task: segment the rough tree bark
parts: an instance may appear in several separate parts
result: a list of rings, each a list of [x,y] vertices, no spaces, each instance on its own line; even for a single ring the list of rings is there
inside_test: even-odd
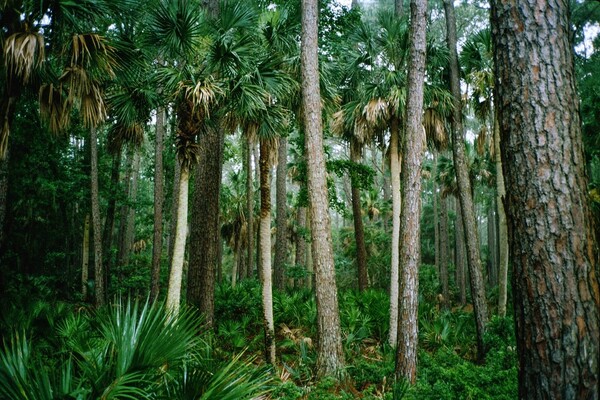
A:
[[[460,205],[458,199],[456,199],[455,204],[456,219],[455,222],[455,253],[456,275],[457,286],[459,291],[459,301],[462,306],[466,306],[466,266],[465,257],[466,249],[462,214]]]
[[[418,339],[418,293],[419,287],[418,272],[420,264],[420,232],[422,165],[426,142],[424,129],[422,123],[426,49],[427,0],[411,0],[410,8],[411,12],[410,43],[409,53],[405,135],[403,141],[402,182],[401,189],[403,208],[401,214],[400,239],[400,265],[402,265],[399,290],[399,313],[396,361],[396,377],[405,379],[414,385],[416,381],[417,351]]]
[[[444,196],[440,196],[439,203],[440,212],[439,219],[440,243],[440,272],[442,288],[443,304],[445,308],[448,308],[450,304],[449,281],[448,265],[450,257],[449,254],[449,240],[448,217],[448,213],[447,198]]]
[[[105,275],[105,287],[110,289],[110,276],[113,260],[112,253],[114,226],[115,228],[116,203],[121,162],[121,152],[119,148],[113,155],[111,170],[110,189],[110,193],[105,222],[102,236],[104,269]]]
[[[483,339],[488,318],[487,306],[485,295],[476,219],[471,186],[466,158],[466,154],[462,121],[461,100],[456,31],[456,19],[452,0],[444,0],[444,8],[446,16],[447,42],[449,51],[450,85],[453,98],[453,112],[451,120],[452,143],[460,205],[462,213],[465,236],[467,263],[469,269],[471,293],[475,317],[477,337],[477,357],[479,361],[483,361],[485,354],[485,348]]]
[[[247,259],[246,266],[247,270],[245,275],[249,278],[252,277],[254,268],[254,221],[253,223],[254,215],[254,195],[252,159],[252,142],[250,137],[246,137],[246,209],[247,231]]]
[[[354,228],[355,232],[356,252],[358,280],[358,287],[361,292],[368,288],[367,259],[367,255],[361,205],[360,190],[355,178],[351,174],[351,200],[352,204]],[[361,159],[361,152],[360,145],[353,141],[351,141],[350,148],[350,157],[351,161],[358,164]]]
[[[497,113],[495,113],[494,122],[494,151],[496,178],[496,202],[498,217],[498,268],[499,272],[498,281],[499,288],[498,311],[498,315],[503,318],[506,314],[508,276],[508,265],[509,255],[507,223],[505,207],[504,205],[506,194],[502,164],[500,144],[500,131]]]
[[[84,224],[83,238],[82,253],[82,266],[81,281],[82,297],[85,302],[87,300],[88,290],[88,283],[89,261],[89,237],[90,219],[90,215],[86,213]]]
[[[323,138],[318,60],[318,0],[303,0],[302,6],[301,68],[303,88],[302,93],[303,121],[306,137],[307,174],[312,238],[312,252],[315,274],[317,309],[318,347],[317,372],[318,376],[339,375],[343,372],[345,362],[342,346],[332,242],[330,217],[328,211],[325,161],[323,151]]]
[[[295,261],[296,268],[307,268],[307,246],[306,241],[304,235],[306,230],[307,222],[307,211],[306,207],[297,207],[297,229]],[[302,280],[297,280],[295,285],[298,285]]]
[[[275,276],[275,288],[282,291],[285,287],[285,273],[288,251],[287,213],[287,197],[286,188],[287,166],[287,137],[279,137],[278,159],[276,177],[276,227],[275,260],[274,264]]]
[[[519,399],[598,399],[600,395],[599,363],[600,323],[599,316],[600,294],[596,265],[598,253],[591,222],[579,112],[579,102],[575,84],[574,60],[569,19],[569,3],[562,1],[537,2],[532,0],[508,2],[494,0],[492,4],[492,32],[496,70],[495,77],[503,161],[507,188],[506,209],[508,226],[518,352],[519,356]]]
[[[154,183],[154,219],[153,242],[151,276],[151,290],[150,295],[152,299],[157,300],[159,293],[160,273],[162,249],[163,219],[163,204],[164,196],[163,189],[164,185],[163,168],[163,141],[165,130],[165,110],[162,106],[157,108],[155,139],[155,160]]]

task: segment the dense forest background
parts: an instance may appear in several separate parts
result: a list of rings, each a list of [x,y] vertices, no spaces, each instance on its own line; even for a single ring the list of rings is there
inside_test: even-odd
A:
[[[498,80],[489,2],[473,0],[425,3],[427,32],[420,107],[425,137],[411,136],[410,117],[413,31],[411,5],[388,1],[319,2],[318,76],[311,87],[305,68],[306,9],[297,1],[216,2],[212,1],[9,0],[0,3],[2,53],[0,159],[0,303],[0,399],[177,398],[228,399],[251,398],[316,399],[339,398],[492,399],[532,398],[525,392],[517,320],[528,312],[514,309],[515,262],[509,255],[509,235],[518,231],[517,222],[507,231],[507,205],[516,186],[504,186],[505,126],[501,126]],[[590,285],[597,289],[600,199],[600,2],[575,0],[568,6],[570,48],[573,52],[586,182],[582,195],[589,207]],[[416,375],[401,360],[402,335],[412,325],[418,340]],[[323,157],[324,214],[316,214],[315,153]],[[598,395],[598,360],[588,381],[568,378]],[[313,141],[309,115],[322,116],[322,145]],[[419,208],[410,208],[410,184],[410,171],[417,171]],[[591,340],[598,334],[598,304],[586,323]],[[422,165],[412,166],[408,154],[422,138]],[[316,113],[302,96],[320,90]],[[454,29],[458,68],[453,72],[451,34]],[[555,230],[581,230],[585,227],[555,225]],[[414,314],[402,301],[413,294]],[[405,249],[411,236],[416,250],[411,256]],[[567,387],[560,398],[580,398]],[[409,270],[411,260],[418,264],[414,277]]]

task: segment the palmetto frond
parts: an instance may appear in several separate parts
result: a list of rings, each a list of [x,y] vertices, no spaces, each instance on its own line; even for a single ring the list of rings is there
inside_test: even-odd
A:
[[[84,126],[89,127],[93,127],[97,126],[107,118],[107,111],[101,89],[95,82],[90,85],[90,90],[81,94],[80,99],[81,104],[80,106],[80,110],[82,117]]]
[[[40,87],[39,94],[40,115],[47,121],[51,132],[56,133],[65,130],[69,124],[69,114],[71,106],[63,92],[61,86],[56,87],[52,84],[45,84]]]
[[[202,34],[201,25],[202,15],[199,11],[199,6],[196,1],[180,0],[173,1],[169,0],[161,0],[152,10],[150,14],[149,25],[147,32],[147,40],[149,45],[159,48],[160,53],[166,57],[174,59],[185,59],[192,54],[194,50],[200,42]]]
[[[364,114],[367,122],[373,125],[377,125],[388,121],[390,117],[390,104],[388,100],[383,98],[373,98],[364,106]]]
[[[15,33],[6,38],[4,45],[4,56],[5,64],[8,74],[8,79],[18,79],[24,83],[28,83],[31,77],[32,72],[40,66],[44,60],[44,39],[42,35],[36,32],[31,32],[28,31]]]
[[[104,37],[93,33],[73,35],[71,46],[71,67],[77,66],[84,69],[89,69],[92,67],[100,73],[105,74],[104,79],[108,78],[111,79],[115,77],[114,69],[116,62],[114,58],[114,48],[109,45]]]
[[[427,108],[424,113],[423,120],[423,126],[425,130],[427,141],[438,151],[442,151],[448,146],[448,134],[445,128],[444,120],[434,108]]]

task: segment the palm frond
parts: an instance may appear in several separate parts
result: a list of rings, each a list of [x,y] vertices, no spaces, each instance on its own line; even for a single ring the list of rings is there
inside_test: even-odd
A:
[[[45,84],[40,87],[39,94],[40,115],[47,121],[51,132],[56,133],[63,131],[69,126],[69,120],[70,104],[62,91],[62,87],[56,87],[52,84]]]
[[[447,147],[449,139],[447,131],[446,131],[443,119],[435,109],[431,108],[427,108],[424,113],[423,120],[423,124],[426,134],[427,142],[431,144],[437,151],[443,151]]]
[[[19,79],[24,83],[28,83],[34,70],[40,67],[44,59],[44,39],[42,35],[36,32],[19,32],[11,35],[5,40],[4,47],[4,56],[5,64],[8,74],[8,79]]]

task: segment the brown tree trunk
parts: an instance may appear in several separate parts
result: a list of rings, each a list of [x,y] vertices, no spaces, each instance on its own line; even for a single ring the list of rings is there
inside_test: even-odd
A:
[[[105,287],[110,289],[110,277],[113,259],[113,254],[112,252],[116,210],[116,202],[118,189],[121,160],[121,154],[120,150],[113,155],[112,166],[111,165],[110,195],[106,215],[102,238],[103,247],[105,280]]]
[[[337,376],[342,374],[345,362],[342,346],[332,241],[330,217],[328,211],[328,199],[326,181],[326,172],[323,147],[323,138],[318,59],[318,0],[304,0],[302,4],[302,22],[301,55],[303,120],[306,138],[305,146],[307,161],[307,173],[312,239],[312,255],[314,264],[317,306],[318,347],[317,370],[318,376],[332,375]]]
[[[446,16],[447,42],[449,51],[450,83],[454,108],[451,121],[453,152],[460,203],[463,218],[467,253],[467,264],[469,269],[471,292],[475,317],[477,337],[477,357],[479,361],[483,361],[485,354],[485,348],[483,339],[488,318],[487,305],[485,296],[477,229],[477,225],[467,162],[462,123],[461,99],[457,51],[456,22],[453,0],[444,0],[444,7]]]
[[[120,214],[119,228],[117,240],[118,240],[117,260],[116,264],[117,264],[119,279],[119,283],[120,285],[121,269],[126,263],[125,261],[129,259],[128,251],[129,249],[127,245],[127,226],[130,204],[130,199],[131,185],[133,170],[134,158],[133,154],[134,150],[130,148],[126,150],[126,158],[125,175],[123,179],[123,184],[124,202],[121,207]]]
[[[285,287],[285,270],[287,261],[288,249],[287,214],[287,194],[286,187],[287,165],[287,137],[280,137],[279,142],[277,171],[276,182],[276,227],[275,260],[274,264],[275,276],[275,288],[282,291]]]
[[[272,144],[260,139],[260,196],[261,200],[260,211],[260,242],[261,262],[260,266],[261,270],[263,310],[265,337],[265,360],[274,366],[276,360],[272,289],[271,248],[271,173],[270,175],[271,165],[270,154]]]
[[[200,162],[196,168],[195,189],[193,198],[192,221],[190,235],[190,257],[188,273],[187,299],[189,303],[197,306],[204,315],[205,323],[212,328],[214,317],[214,300],[215,274],[218,264],[220,232],[219,225],[219,210],[224,140],[224,136],[218,126],[208,126],[199,142],[200,152]]]
[[[399,282],[400,223],[401,205],[400,161],[399,150],[399,137],[400,133],[399,122],[399,118],[393,118],[390,127],[390,165],[392,196],[392,226],[390,280],[390,323],[389,342],[392,347],[396,347],[398,336],[398,330]]]
[[[155,152],[154,189],[154,222],[151,279],[151,290],[150,295],[152,299],[157,300],[159,293],[160,275],[162,248],[163,222],[163,204],[164,196],[163,189],[164,185],[163,168],[163,141],[165,130],[165,111],[164,107],[158,107],[156,117]]]
[[[487,230],[488,262],[488,270],[487,279],[488,283],[491,287],[495,287],[498,283],[498,269],[497,244],[496,235],[497,229],[496,224],[495,205],[493,201],[492,201],[488,208],[487,215]]]
[[[367,255],[361,205],[360,190],[355,178],[351,175],[351,196],[355,236],[358,280],[358,287],[361,292],[368,288],[367,263]],[[361,159],[361,151],[359,146],[355,141],[351,141],[350,148],[350,155],[351,161],[358,164]]]
[[[122,265],[128,265],[135,238],[135,207],[131,204],[128,208],[127,219],[125,233],[125,239],[123,263]],[[132,173],[131,176],[131,183],[128,201],[132,204],[136,204],[139,179],[140,160],[141,156],[141,149],[134,149]]]
[[[105,298],[104,275],[102,260],[102,241],[101,232],[102,232],[99,201],[98,174],[98,146],[97,131],[95,127],[90,128],[91,170],[91,204],[93,231],[93,240],[95,271],[95,287],[96,307],[102,307],[105,303]]]
[[[456,275],[457,286],[459,291],[459,299],[462,306],[466,306],[466,268],[465,255],[466,251],[462,212],[457,198],[456,200],[455,205],[456,218],[455,223],[455,253]]]
[[[449,254],[449,240],[448,217],[448,213],[447,198],[443,197],[440,197],[439,205],[440,211],[439,219],[440,243],[440,273],[442,288],[443,304],[445,308],[448,308],[450,304],[449,281],[448,265],[450,257]]]
[[[396,376],[406,379],[413,385],[416,381],[417,352],[418,338],[418,295],[419,285],[418,274],[420,263],[420,235],[422,164],[426,141],[422,122],[425,68],[426,48],[427,0],[411,0],[411,13],[410,44],[408,66],[408,78],[405,135],[403,141],[402,181],[401,188],[403,208],[401,214],[400,237],[400,261],[401,269],[399,293],[399,314],[396,362]]]
[[[599,365],[600,355],[599,284],[596,267],[598,249],[592,229],[586,178],[572,46],[570,39],[569,2],[548,2],[543,5],[531,0],[513,2],[492,1],[492,29],[496,69],[496,86],[503,160],[507,187],[506,205],[511,259],[513,267],[513,286],[519,367],[519,399],[598,399],[600,395]]]
[[[403,9],[403,0],[394,0],[394,8],[395,16],[399,18],[403,17],[404,10]]]
[[[7,205],[8,183],[9,175],[8,170],[9,166],[10,152],[8,148],[7,149],[4,158],[0,157],[0,249],[2,249],[4,238],[4,226],[6,214]]]
[[[437,183],[434,177],[432,187],[433,185],[433,204],[434,246],[435,265],[436,271],[441,282],[442,277],[441,277],[440,254],[440,231],[439,216],[438,201],[439,197],[438,192],[438,187]],[[437,173],[437,155],[434,151],[433,160],[432,176],[435,177]]]
[[[305,233],[307,225],[307,212],[306,207],[297,207],[297,232],[296,245],[295,264],[297,268],[302,268],[307,269],[307,247],[305,237]]]
[[[169,238],[168,259],[170,263],[173,255],[173,249],[175,240],[176,232],[177,219],[179,195],[180,182],[181,170],[181,165],[176,158],[175,162],[172,199]]]
[[[247,240],[247,258],[246,267],[247,269],[246,276],[250,278],[253,274],[254,268],[254,225],[253,221],[254,217],[254,195],[252,159],[252,142],[250,137],[246,137],[246,200]]]
[[[89,247],[90,215],[86,214],[84,225],[83,237],[82,254],[82,268],[81,279],[82,297],[83,301],[86,301],[88,293],[88,289],[89,257],[90,245]]]

